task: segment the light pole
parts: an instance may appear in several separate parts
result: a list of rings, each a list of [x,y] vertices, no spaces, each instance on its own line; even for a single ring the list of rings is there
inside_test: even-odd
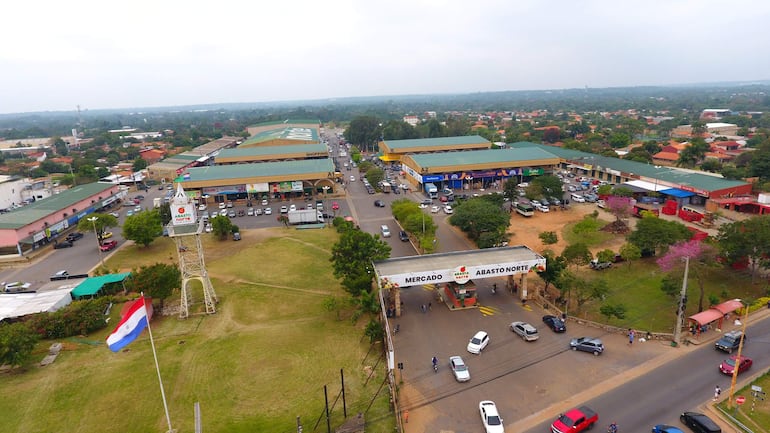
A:
[[[102,268],[104,268],[103,251],[102,253],[101,245],[96,228],[96,221],[99,219],[96,217],[89,217],[87,220],[92,223],[97,243],[97,245],[100,257],[100,260]]]
[[[328,212],[328,208],[327,193],[330,188],[328,185],[324,185],[322,188],[322,189],[324,193],[324,204],[323,206],[324,212]],[[331,222],[328,223],[331,224]]]
[[[681,341],[682,323],[684,318],[686,293],[687,291],[687,284],[689,265],[689,257],[685,257],[685,265],[683,283],[680,295],[679,306],[677,317],[677,322],[675,327],[674,340],[676,346],[679,346]]]

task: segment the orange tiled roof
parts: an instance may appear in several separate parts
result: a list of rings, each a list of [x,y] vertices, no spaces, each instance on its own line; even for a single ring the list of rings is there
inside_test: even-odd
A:
[[[679,155],[677,153],[667,152],[658,152],[652,156],[654,160],[655,159],[671,161],[676,161],[679,159]]]

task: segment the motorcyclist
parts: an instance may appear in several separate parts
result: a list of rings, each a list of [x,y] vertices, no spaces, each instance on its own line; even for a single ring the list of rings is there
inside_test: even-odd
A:
[[[614,422],[613,422],[609,425],[608,429],[608,433],[616,433],[618,432],[618,428],[616,423]]]
[[[435,355],[432,359],[432,364],[434,369],[437,369],[438,365],[438,360],[436,356]]]

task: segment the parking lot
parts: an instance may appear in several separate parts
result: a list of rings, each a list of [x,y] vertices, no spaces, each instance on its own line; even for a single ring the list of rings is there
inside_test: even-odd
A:
[[[404,363],[404,370],[396,370],[396,382],[402,381],[399,400],[402,410],[409,410],[408,432],[436,431],[459,432],[478,431],[482,428],[478,411],[478,401],[495,400],[506,425],[529,416],[626,371],[663,353],[667,346],[657,342],[638,343],[630,348],[624,336],[606,334],[600,329],[586,328],[570,320],[567,324],[567,332],[560,334],[554,333],[542,323],[542,315],[548,314],[535,305],[523,305],[512,295],[498,288],[505,287],[502,279],[478,280],[480,308],[453,312],[439,302],[429,287],[417,286],[401,289],[404,311],[400,318],[391,319],[391,326],[399,325],[399,331],[394,337],[396,363]],[[569,339],[582,336],[600,337],[604,341],[605,353],[599,356],[569,350]],[[449,356],[460,355],[469,367],[471,378],[469,382],[457,383],[448,365]],[[539,332],[538,341],[526,342],[509,329],[512,321],[525,321],[535,326]],[[480,355],[472,355],[465,350],[470,337],[479,330],[487,331],[491,342]],[[430,363],[433,356],[438,356],[440,368],[435,374]],[[492,295],[491,286],[495,281],[498,285],[497,293]],[[420,306],[430,304],[431,308],[423,314]]]

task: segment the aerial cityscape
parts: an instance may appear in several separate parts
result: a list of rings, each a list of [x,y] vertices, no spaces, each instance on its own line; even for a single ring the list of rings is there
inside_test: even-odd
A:
[[[535,2],[493,2],[477,9],[460,2],[331,3],[178,5],[140,1],[122,8],[87,3],[34,5],[9,5],[16,17],[0,30],[11,43],[0,55],[0,257],[0,398],[1,432],[457,432],[579,433],[591,429],[667,433],[770,432],[770,343],[770,83],[765,31],[770,6],[757,2],[656,2],[625,6],[602,0],[551,7]]]

